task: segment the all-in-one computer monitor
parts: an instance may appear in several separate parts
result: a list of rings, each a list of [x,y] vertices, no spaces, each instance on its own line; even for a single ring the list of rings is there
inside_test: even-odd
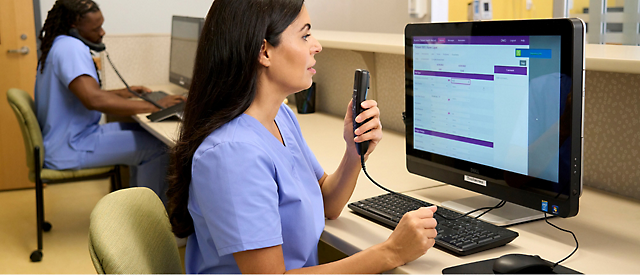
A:
[[[170,82],[185,88],[189,89],[192,77],[199,37],[204,23],[204,19],[191,17],[177,16],[173,15],[172,20],[171,42],[169,78]]]
[[[497,225],[507,225],[543,217],[543,212],[563,217],[577,215],[582,176],[582,141],[584,94],[584,23],[578,19],[548,19],[542,20],[497,21],[424,24],[408,24],[405,30],[406,88],[406,155],[407,167],[410,172],[484,195],[459,201],[446,202],[441,205],[463,213],[473,209],[495,205],[500,199],[509,202],[505,207],[491,211],[481,218]]]

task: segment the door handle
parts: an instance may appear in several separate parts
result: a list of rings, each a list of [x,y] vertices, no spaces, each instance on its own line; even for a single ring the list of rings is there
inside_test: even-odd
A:
[[[18,53],[24,55],[28,54],[30,51],[30,49],[26,46],[24,46],[19,49],[13,49],[6,51],[9,53]]]

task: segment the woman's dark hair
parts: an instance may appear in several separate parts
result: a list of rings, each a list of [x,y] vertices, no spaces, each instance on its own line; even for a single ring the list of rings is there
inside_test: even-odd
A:
[[[38,61],[41,66],[39,71],[43,72],[48,54],[53,44],[55,38],[60,35],[67,35],[72,25],[80,19],[84,17],[87,13],[100,11],[100,10],[97,4],[91,0],[57,0],[52,8],[49,12],[39,36],[41,42],[40,49],[42,54]]]
[[[303,0],[214,0],[208,14],[199,41],[191,86],[185,108],[179,138],[172,150],[171,162],[169,170],[169,188],[167,192],[170,219],[174,234],[179,237],[186,237],[194,232],[193,221],[187,209],[191,179],[192,158],[195,152],[204,139],[215,130],[245,112],[252,102],[256,93],[258,72],[260,67],[259,58],[264,39],[274,47],[279,46],[281,33],[296,19],[302,8]]]

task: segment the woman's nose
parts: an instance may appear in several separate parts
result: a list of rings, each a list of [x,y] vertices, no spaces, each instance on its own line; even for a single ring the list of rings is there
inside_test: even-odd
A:
[[[314,44],[313,45],[311,48],[311,52],[315,54],[316,54],[322,51],[322,47],[320,43],[312,36]]]

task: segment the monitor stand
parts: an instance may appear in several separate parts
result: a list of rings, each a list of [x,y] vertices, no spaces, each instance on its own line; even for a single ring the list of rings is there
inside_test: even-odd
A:
[[[481,217],[479,219],[498,226],[506,226],[545,218],[544,217],[544,212],[538,211],[508,202],[503,207],[492,210]],[[490,197],[481,195],[455,200],[443,202],[441,205],[446,208],[462,213],[466,213],[475,209],[486,207],[494,206],[498,204],[501,200]],[[468,216],[475,217],[484,212],[483,210],[471,214]]]

